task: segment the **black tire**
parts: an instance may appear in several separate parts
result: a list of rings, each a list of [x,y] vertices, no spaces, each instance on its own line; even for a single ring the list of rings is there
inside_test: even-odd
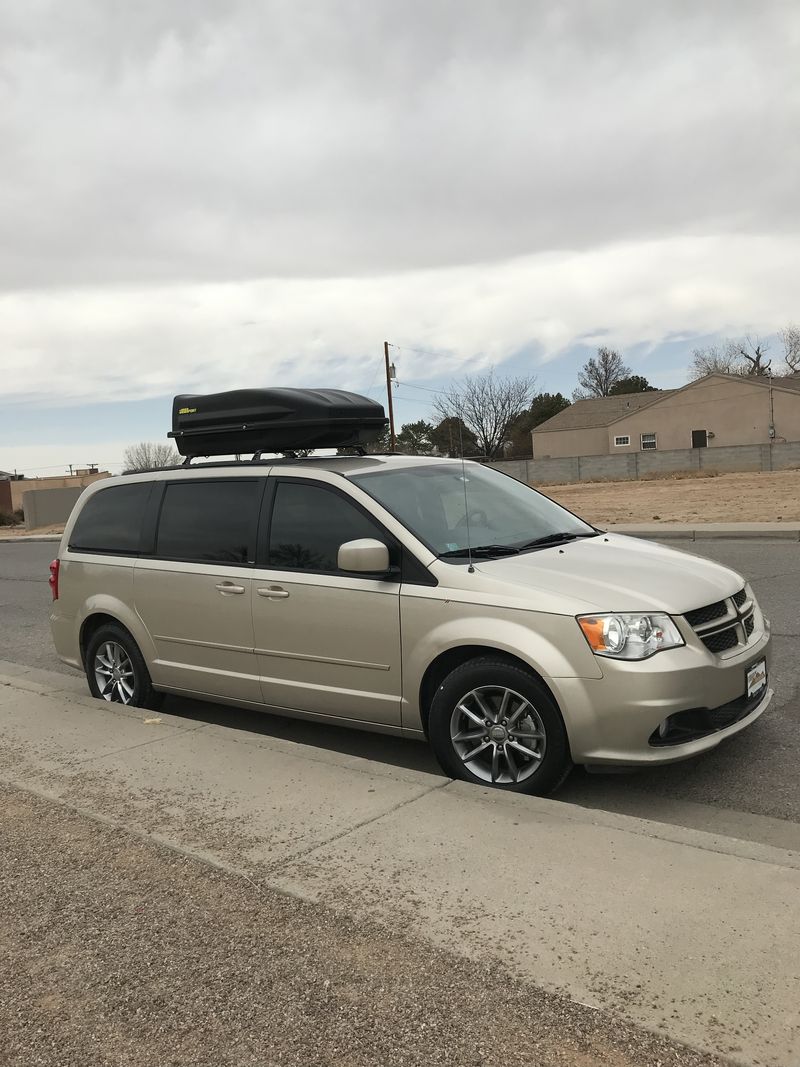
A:
[[[546,795],[557,789],[567,777],[572,767],[568,739],[561,714],[548,690],[531,672],[501,659],[487,656],[471,660],[455,669],[445,678],[435,693],[430,709],[428,725],[430,743],[440,765],[448,776],[484,786],[535,795]],[[466,720],[460,709],[466,700],[469,709],[480,714],[480,704],[470,704],[467,697],[474,702],[476,689],[479,697],[499,717],[495,729],[514,718],[513,711],[508,719],[500,720],[503,690],[510,692],[509,708],[524,708],[525,716],[507,730],[507,743],[511,750],[511,762],[507,760],[508,745],[488,738],[488,727]],[[471,764],[481,771],[477,774],[462,759],[453,736],[453,724],[456,717],[478,734],[486,728],[486,735],[461,744],[467,755],[483,744],[486,748]],[[492,781],[495,770],[492,754],[499,749],[497,769],[505,767],[505,771]],[[518,755],[529,747],[539,751],[542,755],[533,757]],[[512,780],[510,767],[516,768],[521,780]],[[519,699],[513,704],[515,696],[527,702],[528,710]],[[519,737],[512,732],[519,729]]]
[[[129,632],[120,625],[108,624],[100,627],[92,636],[86,649],[85,670],[90,691],[93,697],[109,702],[155,710],[161,706],[163,695],[153,689],[150,676],[138,646]],[[109,662],[108,657],[103,655],[104,645],[123,649],[129,663],[132,677],[128,679],[127,664],[124,677],[119,679],[125,685],[114,685],[106,696],[101,689],[97,677],[98,653],[105,662]],[[128,687],[132,691],[128,699]]]

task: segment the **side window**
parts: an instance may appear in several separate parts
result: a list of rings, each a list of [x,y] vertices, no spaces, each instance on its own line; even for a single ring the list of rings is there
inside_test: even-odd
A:
[[[70,537],[69,550],[105,552],[130,555],[139,553],[143,514],[153,483],[143,481],[105,488],[98,491],[87,500],[78,517]]]
[[[323,572],[337,572],[338,547],[343,543],[355,539],[371,537],[386,541],[386,536],[379,526],[339,494],[324,487],[304,483],[278,482],[271,521],[268,565],[276,568]]]
[[[179,482],[167,482],[159,519],[155,556],[160,558],[177,559],[192,562],[215,562],[233,564],[245,564],[254,561],[257,522],[263,482],[257,479],[238,478]]]

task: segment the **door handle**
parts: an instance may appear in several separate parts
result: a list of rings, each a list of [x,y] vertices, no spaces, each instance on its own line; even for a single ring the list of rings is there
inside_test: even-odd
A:
[[[284,599],[290,596],[289,592],[279,587],[263,587],[257,589],[257,595],[270,599]]]
[[[244,594],[246,591],[245,586],[237,585],[231,582],[221,582],[214,587],[223,595],[232,594]]]

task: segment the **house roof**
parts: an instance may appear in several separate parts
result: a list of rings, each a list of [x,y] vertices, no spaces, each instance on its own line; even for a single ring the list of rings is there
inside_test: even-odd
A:
[[[541,431],[576,430],[606,427],[626,416],[665,399],[676,393],[689,389],[712,377],[728,378],[740,384],[757,385],[768,388],[771,380],[773,389],[800,392],[800,374],[783,377],[727,375],[716,373],[686,384],[681,389],[667,390],[654,390],[642,393],[624,394],[576,401],[567,408],[534,428],[534,434]]]
[[[678,390],[654,390],[648,392],[617,395],[576,401],[559,413],[535,427],[534,432],[557,430],[575,430],[604,427],[627,415],[643,408],[676,392]]]

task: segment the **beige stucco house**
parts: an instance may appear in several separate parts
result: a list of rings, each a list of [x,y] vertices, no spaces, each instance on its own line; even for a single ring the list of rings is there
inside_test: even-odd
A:
[[[578,401],[533,430],[533,456],[538,459],[565,457],[622,454],[627,452],[763,444],[773,441],[800,441],[800,375],[784,378],[751,377],[711,374],[676,390],[661,390]]]

